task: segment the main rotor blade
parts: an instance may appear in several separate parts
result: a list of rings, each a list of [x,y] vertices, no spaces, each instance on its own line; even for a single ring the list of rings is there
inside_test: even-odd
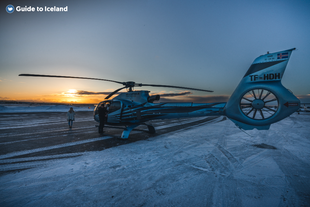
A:
[[[184,89],[193,90],[207,92],[214,92],[210,90],[199,89],[195,88],[183,87],[178,86],[164,85],[148,84],[144,84],[140,83],[142,84],[136,84],[136,86],[147,86],[158,87],[162,87],[177,88]]]
[[[81,79],[98,80],[102,81],[106,81],[118,83],[124,85],[127,83],[111,80],[106,79],[94,78],[84,77],[68,76],[53,75],[49,75],[33,74],[19,74],[19,76],[23,76],[40,77],[45,77],[60,78],[64,78]]]
[[[95,78],[85,77],[69,76],[51,75],[33,74],[19,74],[19,76],[23,76],[38,77],[44,77],[61,78],[65,78],[78,79],[82,79],[95,80],[112,82],[121,84],[125,86],[124,88],[136,86],[145,86],[160,87],[164,87],[175,88],[193,90],[207,92],[212,92],[214,91],[201,89],[185,87],[166,85],[148,84],[136,83],[132,81],[125,82],[121,82],[107,79]],[[114,92],[111,94],[114,95]],[[110,97],[109,95],[108,97]]]
[[[121,88],[120,88],[116,90],[111,93],[106,97],[104,98],[107,99],[108,99],[116,93],[121,90],[125,88],[126,88],[126,86]]]

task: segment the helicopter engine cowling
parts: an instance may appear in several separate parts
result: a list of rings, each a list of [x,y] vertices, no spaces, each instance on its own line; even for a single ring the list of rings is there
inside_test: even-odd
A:
[[[224,110],[225,115],[235,123],[238,127],[246,130],[250,130],[255,128],[260,130],[269,129],[270,125],[285,118],[298,110],[300,106],[300,102],[298,98],[294,96],[292,92],[285,88],[281,83],[282,78],[289,59],[292,52],[295,48],[289,50],[263,55],[255,59],[251,66],[235,90],[225,107]]]

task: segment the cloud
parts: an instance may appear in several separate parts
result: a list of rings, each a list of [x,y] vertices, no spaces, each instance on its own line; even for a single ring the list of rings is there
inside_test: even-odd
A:
[[[149,94],[152,95],[160,95],[162,97],[167,97],[180,96],[192,94],[192,93],[188,91],[183,91],[185,92],[173,93],[159,93]],[[113,92],[97,92],[89,91],[79,90],[74,94],[79,95],[108,95]],[[115,94],[120,94],[119,92]]]
[[[79,90],[75,93],[78,95],[108,95],[113,92],[97,92],[89,91]],[[120,93],[115,93],[118,94]]]
[[[300,98],[300,102],[303,103],[310,103],[310,94],[306,94],[308,95],[296,95],[299,100]]]
[[[10,98],[8,97],[0,97],[0,100],[10,100]]]
[[[230,96],[226,95],[212,96],[208,95],[202,96],[198,96],[190,95],[193,93],[189,91],[185,91],[174,93],[165,93],[165,91],[161,91],[163,92],[156,93],[152,93],[149,95],[160,95],[160,99],[159,102],[187,102],[200,103],[221,102],[227,102]],[[101,101],[99,96],[106,96],[113,92],[110,91],[108,92],[105,91],[103,92],[88,91],[84,90],[77,90],[73,93],[70,93],[66,92],[61,94],[61,95],[78,97],[88,97],[87,100],[83,100],[83,102],[88,102],[97,103]],[[114,96],[119,94],[122,92],[118,92]],[[93,96],[92,99],[88,99],[92,96]]]

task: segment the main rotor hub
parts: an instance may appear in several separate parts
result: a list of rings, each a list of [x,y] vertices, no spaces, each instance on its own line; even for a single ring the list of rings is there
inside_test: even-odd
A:
[[[127,81],[129,82],[125,82],[124,84],[126,88],[129,88],[128,92],[129,90],[130,92],[134,90],[131,89],[134,88],[135,84],[135,82],[133,81]]]
[[[135,86],[135,82],[131,81],[127,81],[129,82],[125,82],[125,85],[128,87],[134,87]]]
[[[255,99],[252,103],[252,107],[256,109],[261,109],[265,106],[265,102],[263,100],[259,99]]]

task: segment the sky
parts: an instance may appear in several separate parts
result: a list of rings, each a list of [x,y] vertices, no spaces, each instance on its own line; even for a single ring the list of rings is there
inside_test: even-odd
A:
[[[102,92],[112,91],[123,86],[115,83],[99,81],[47,78],[21,77],[17,74],[27,73],[78,76],[109,79],[119,81],[134,81],[138,83],[163,84],[205,89],[215,91],[210,93],[182,90],[166,88],[142,87],[135,90],[149,90],[152,94],[179,93],[187,95],[164,97],[160,101],[177,101],[200,102],[226,101],[235,89],[255,58],[267,52],[275,52],[296,47],[298,49],[293,52],[281,83],[289,89],[303,102],[310,102],[310,59],[307,52],[310,45],[310,1],[272,0],[252,1],[205,0],[201,1],[151,0],[142,0],[68,1],[0,1],[0,30],[0,100],[10,100],[52,102],[97,103],[106,97]],[[17,6],[26,7],[68,7],[68,12],[16,12]],[[15,6],[15,11],[10,14],[5,11],[8,4]],[[84,91],[83,95],[78,91]],[[90,95],[85,94],[86,90]]]

